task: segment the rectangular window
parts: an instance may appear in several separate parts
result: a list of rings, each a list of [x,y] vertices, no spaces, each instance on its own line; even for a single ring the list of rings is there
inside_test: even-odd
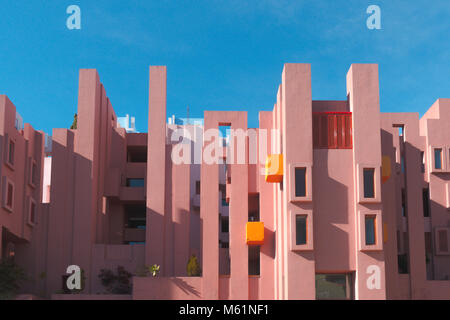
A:
[[[295,219],[296,229],[296,245],[306,245],[307,243],[307,216],[303,215],[296,215]]]
[[[306,197],[306,168],[295,168],[295,196],[298,197]]]
[[[365,241],[366,245],[375,245],[376,243],[376,217],[374,216],[366,216],[365,219]]]
[[[442,149],[434,149],[435,165],[435,169],[439,169],[438,170],[442,169]]]
[[[260,247],[259,245],[257,246],[249,246],[248,249],[248,273],[249,275],[258,276],[260,275]]]
[[[421,172],[424,173],[425,171],[425,154],[422,150],[421,155]]]
[[[36,224],[36,205],[35,201],[31,200],[30,199],[29,220],[30,224]]]
[[[36,161],[34,159],[30,158],[30,169],[29,184],[34,187],[35,186],[38,184],[38,173]]]
[[[200,181],[196,181],[196,194],[199,195],[200,195]]]
[[[8,182],[7,193],[7,199],[6,203],[7,207],[12,208],[13,204],[13,198],[14,188],[12,184]]]
[[[375,198],[375,191],[374,178],[375,170],[372,168],[365,168],[363,169],[364,189],[364,198]]]
[[[407,216],[406,198],[406,193],[404,188],[402,188],[401,200],[402,202],[402,216],[405,217]]]
[[[8,163],[13,166],[14,164],[15,145],[14,141],[10,140],[9,141],[9,146],[8,159]]]
[[[133,187],[131,188],[138,187],[144,187],[145,185],[145,179],[141,178],[137,179],[135,178],[131,178],[133,179],[127,179],[127,187]]]
[[[353,291],[353,279],[352,274],[348,273],[348,274],[315,274],[316,300],[350,300],[354,298]]]
[[[228,233],[229,231],[229,217],[225,217],[225,216],[221,218],[221,232],[224,233]]]
[[[31,170],[32,168],[31,176],[31,180],[33,185],[37,185],[38,181],[38,176],[37,165],[35,161],[33,161],[32,163]]]
[[[407,274],[409,273],[408,268],[408,255],[406,254],[398,254],[398,270],[399,274]]]
[[[423,211],[424,217],[428,217],[430,216],[429,203],[429,190],[430,189],[426,188],[424,189],[423,190]]]

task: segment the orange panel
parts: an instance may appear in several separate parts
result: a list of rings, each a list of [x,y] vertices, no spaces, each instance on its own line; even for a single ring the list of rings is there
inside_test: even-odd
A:
[[[262,245],[264,242],[264,223],[262,222],[248,222],[246,225],[246,243],[249,245]]]
[[[275,183],[277,183],[282,182],[283,178],[283,155],[281,154],[274,154],[272,155],[268,155],[267,160],[266,158],[265,174],[265,178],[266,182]]]

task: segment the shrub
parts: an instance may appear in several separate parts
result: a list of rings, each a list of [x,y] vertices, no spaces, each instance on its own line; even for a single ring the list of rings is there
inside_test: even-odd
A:
[[[11,299],[15,296],[20,287],[21,282],[26,280],[25,274],[22,268],[15,264],[13,260],[9,259],[5,259],[0,261],[0,300]]]
[[[117,266],[117,273],[115,273],[111,270],[107,269],[102,269],[98,277],[100,278],[102,284],[106,289],[109,293],[116,294],[130,294],[132,287],[130,280],[132,274],[125,270],[125,268],[121,266]]]
[[[199,263],[198,262],[197,257],[193,254],[189,259],[187,266],[187,275],[190,276],[201,276],[201,268]]]

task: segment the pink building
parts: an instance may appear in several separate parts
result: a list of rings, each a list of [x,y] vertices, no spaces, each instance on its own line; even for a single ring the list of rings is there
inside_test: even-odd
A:
[[[1,176],[2,205],[0,220],[3,257],[12,255],[37,281],[24,288],[25,292],[56,299],[92,298],[159,299],[450,299],[450,125],[450,99],[439,99],[421,119],[417,113],[380,113],[377,65],[353,64],[347,75],[347,95],[343,101],[313,101],[311,94],[311,70],[309,64],[285,64],[273,111],[259,112],[259,128],[248,128],[246,111],[205,111],[203,121],[166,121],[166,67],[150,67],[148,133],[129,132],[118,125],[115,111],[95,70],[80,70],[77,129],[53,129],[51,149],[44,150],[44,135],[27,124],[22,131],[14,127],[15,108],[5,96],[0,96]],[[133,290],[126,296],[98,295],[106,293],[98,277],[101,269],[114,269],[120,265],[133,274],[143,266],[160,265],[158,277],[133,276]],[[86,278],[83,295],[59,295],[69,265],[80,265]],[[194,253],[202,265],[201,276],[188,277],[186,265]],[[11,149],[14,154],[11,166]]]

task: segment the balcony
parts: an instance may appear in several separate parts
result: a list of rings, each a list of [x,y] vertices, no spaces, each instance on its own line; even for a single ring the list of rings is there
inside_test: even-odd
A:
[[[120,193],[119,197],[121,201],[129,201],[138,202],[145,201],[146,195],[145,191],[145,187],[121,187],[120,189]]]
[[[283,181],[283,155],[281,154],[273,154],[268,156],[266,160],[265,171],[265,178],[266,182],[273,183],[279,183]]]
[[[146,235],[146,231],[145,228],[125,228],[124,231],[124,241],[127,242],[145,242]]]
[[[262,245],[264,242],[264,223],[262,222],[247,222],[246,227],[246,241],[247,245]]]

